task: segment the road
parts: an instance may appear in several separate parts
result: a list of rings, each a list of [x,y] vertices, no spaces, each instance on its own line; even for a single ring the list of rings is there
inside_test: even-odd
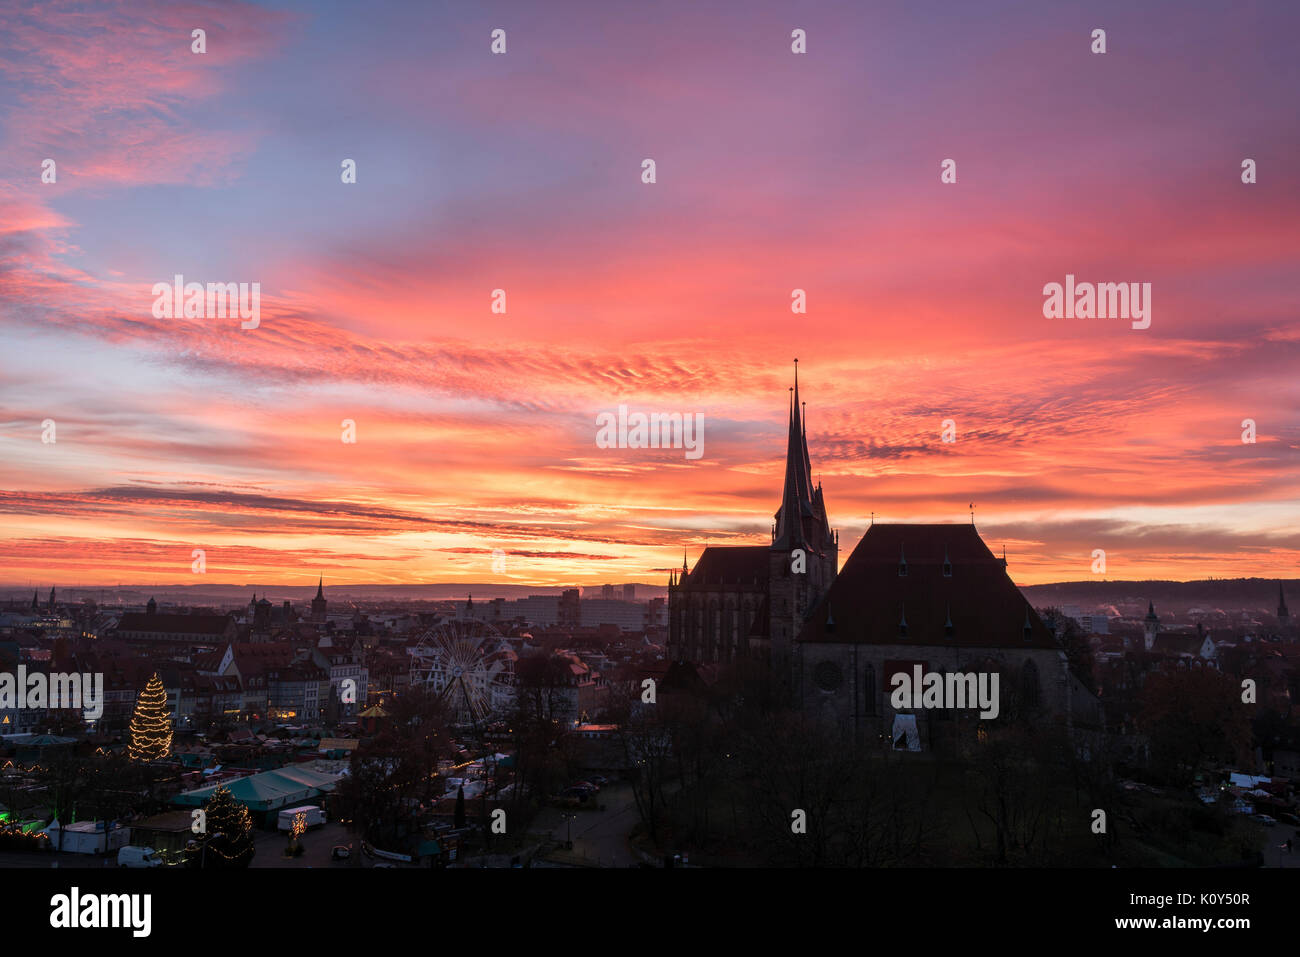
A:
[[[627,836],[639,820],[631,785],[625,782],[615,782],[604,787],[594,799],[605,806],[606,810],[587,810],[569,811],[548,806],[539,813],[529,829],[529,833],[543,836],[549,831],[556,840],[563,841],[572,834],[574,862],[607,867],[629,867],[640,863],[640,858],[628,847]],[[571,830],[565,816],[573,816]],[[556,858],[567,858],[567,854],[559,854]]]

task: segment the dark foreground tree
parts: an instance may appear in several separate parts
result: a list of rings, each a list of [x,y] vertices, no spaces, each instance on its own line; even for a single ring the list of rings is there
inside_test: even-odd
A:
[[[255,853],[252,831],[253,824],[247,808],[235,801],[229,789],[219,785],[203,807],[206,832],[186,850],[187,866],[222,869],[243,868],[248,866]]]

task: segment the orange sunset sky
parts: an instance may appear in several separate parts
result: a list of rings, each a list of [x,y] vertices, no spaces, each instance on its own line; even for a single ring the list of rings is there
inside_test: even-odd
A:
[[[967,522],[972,501],[981,533],[1021,584],[1087,579],[1098,547],[1113,578],[1296,577],[1300,550],[1300,137],[1296,116],[1298,7],[1280,4],[1097,4],[1085,14],[1066,5],[972,4],[746,4],[743,18],[700,3],[600,4],[561,19],[541,4],[73,3],[5,4],[0,47],[0,585],[193,584],[191,550],[204,548],[211,583],[494,582],[538,585],[660,581],[707,545],[765,543],[780,496],[791,360],[797,356],[812,461],[845,559],[870,521]],[[704,414],[704,454],[596,447],[596,416],[618,408]],[[1152,322],[1043,318],[1044,284],[1077,280],[1152,283]],[[153,318],[154,282],[260,282],[261,321]],[[1107,28],[1110,52],[1091,54],[1089,32]],[[791,28],[807,30],[808,54],[790,53]],[[206,27],[207,53],[191,53],[192,27]],[[495,27],[509,35],[506,55],[488,52]],[[807,315],[791,314],[793,289],[807,290]],[[1244,157],[1257,161],[1258,183],[1241,183]],[[943,159],[956,160],[957,182],[940,183]],[[345,158],[357,161],[357,183],[340,182]],[[57,182],[41,182],[43,159],[57,160]],[[656,160],[656,183],[641,182],[642,159]],[[495,288],[507,292],[506,314],[490,311]],[[356,444],[341,442],[343,419],[356,422]],[[957,441],[941,441],[942,420],[956,421]]]

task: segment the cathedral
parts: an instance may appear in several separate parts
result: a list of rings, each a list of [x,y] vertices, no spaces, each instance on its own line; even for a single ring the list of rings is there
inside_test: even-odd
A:
[[[838,564],[838,538],[829,525],[821,486],[813,486],[796,371],[795,383],[791,391],[783,497],[772,526],[771,545],[707,547],[691,571],[684,562],[680,573],[669,576],[669,651],[673,659],[695,663],[728,663],[744,658],[765,660],[775,667],[788,667],[795,637],[812,608],[822,599],[835,577]]]
[[[794,706],[852,732],[861,740],[877,738],[904,750],[928,750],[952,731],[957,716],[951,711],[894,705],[892,676],[919,673],[996,675],[1001,715],[1044,711],[1071,725],[1100,723],[1099,702],[1069,670],[1062,647],[1009,577],[1005,558],[995,558],[972,524],[886,524],[873,522],[840,570],[838,534],[831,527],[821,485],[813,483],[797,375],[791,393],[783,491],[768,545],[708,546],[690,569],[686,561],[669,581],[669,655],[674,662],[702,668],[748,660],[765,663]]]

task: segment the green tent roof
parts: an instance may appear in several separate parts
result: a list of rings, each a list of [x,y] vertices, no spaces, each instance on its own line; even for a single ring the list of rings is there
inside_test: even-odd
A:
[[[338,777],[302,767],[292,765],[222,783],[230,790],[234,800],[255,811],[274,810],[318,797],[323,792],[332,791],[338,782]],[[220,783],[178,794],[172,803],[189,806],[199,806],[209,799]]]

